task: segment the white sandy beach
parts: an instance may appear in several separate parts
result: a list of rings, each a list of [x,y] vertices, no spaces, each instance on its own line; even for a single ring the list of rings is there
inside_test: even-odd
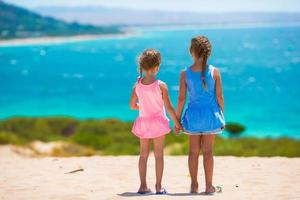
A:
[[[119,156],[115,157],[111,156],[103,157],[99,156],[87,157],[58,158],[52,157],[30,157],[22,156],[16,153],[11,146],[0,146],[0,200],[15,200],[60,199],[65,200],[104,199],[215,199],[244,199],[300,199],[300,158],[284,158],[280,157],[268,158],[263,158],[253,157],[249,158],[237,157],[215,157],[214,184],[223,186],[223,192],[214,196],[194,195],[189,195],[189,178],[187,164],[187,157],[183,156],[166,156],[165,162],[164,185],[169,193],[168,195],[159,196],[155,195],[141,196],[135,194],[138,186],[137,156]],[[154,160],[152,155],[148,164],[149,168],[148,173],[149,186],[153,189],[154,183]],[[203,169],[201,165],[199,175],[200,187],[200,191],[204,190],[203,184],[204,180]],[[67,174],[65,173],[68,172],[82,167],[83,171]]]
[[[33,45],[42,44],[54,44],[67,43],[83,41],[88,41],[100,39],[119,38],[127,37],[132,35],[135,33],[129,31],[124,33],[108,34],[87,35],[70,36],[52,37],[46,37],[30,38],[12,39],[4,40],[0,40],[0,47],[15,46]]]

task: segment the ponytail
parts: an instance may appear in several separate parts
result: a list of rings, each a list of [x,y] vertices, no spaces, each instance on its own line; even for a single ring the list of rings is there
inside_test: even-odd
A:
[[[205,79],[205,74],[207,63],[207,56],[205,55],[203,56],[202,69],[201,78],[202,82],[202,86],[204,90],[207,90],[207,85]]]

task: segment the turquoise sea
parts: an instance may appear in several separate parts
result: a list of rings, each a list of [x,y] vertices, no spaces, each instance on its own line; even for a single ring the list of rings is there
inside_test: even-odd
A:
[[[137,34],[128,37],[103,39],[70,43],[29,45],[20,46],[0,47],[0,118],[3,119],[14,116],[54,116],[61,115],[79,118],[118,118],[124,120],[134,120],[137,115],[136,111],[129,110],[128,102],[132,87],[138,76],[136,60],[138,55],[143,49],[151,47],[161,51],[163,58],[159,78],[168,83],[171,98],[175,106],[177,102],[179,75],[180,71],[192,63],[188,50],[191,37],[202,34],[209,37],[213,46],[212,56],[208,62],[220,68],[222,75],[225,100],[225,113],[226,121],[242,123],[248,128],[244,136],[269,137],[277,137],[284,136],[300,139],[300,108],[299,104],[300,94],[300,25],[290,26],[283,26],[231,27],[212,27],[206,28],[194,27],[166,29],[162,28],[137,28]]]

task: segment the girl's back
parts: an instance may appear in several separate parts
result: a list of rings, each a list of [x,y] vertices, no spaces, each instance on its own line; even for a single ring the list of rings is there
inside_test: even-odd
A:
[[[164,84],[161,80],[157,80],[152,83],[148,85],[143,84],[140,79],[135,87],[135,91],[138,98],[139,104],[139,115],[134,124],[132,131],[135,135],[141,138],[155,138],[166,134],[170,132],[169,121],[166,115],[165,110],[164,103],[162,95],[162,92],[160,88],[160,84]]]
[[[139,102],[139,116],[142,117],[165,117],[165,113],[164,104],[162,97],[162,93],[160,89],[159,84],[161,83],[160,79],[153,82],[153,83],[146,85],[139,81],[138,82],[135,89]]]
[[[186,82],[189,99],[189,106],[197,107],[201,108],[202,107],[214,107],[218,106],[216,99],[215,90],[215,81],[213,76],[214,70],[214,66],[210,65],[206,67],[204,74],[204,75],[206,82],[206,90],[203,89],[201,79],[201,73],[203,72],[197,71],[192,71],[190,67],[186,69]]]
[[[185,74],[185,82],[189,98],[189,102],[186,110],[183,117],[182,121],[185,133],[190,134],[203,134],[218,133],[224,128],[225,122],[223,114],[217,102],[216,93],[216,86],[214,76],[214,72],[215,68],[211,65],[207,65],[203,77],[202,72],[198,71],[193,71],[190,67],[186,69]],[[205,78],[206,87],[204,88],[202,83],[201,78]]]

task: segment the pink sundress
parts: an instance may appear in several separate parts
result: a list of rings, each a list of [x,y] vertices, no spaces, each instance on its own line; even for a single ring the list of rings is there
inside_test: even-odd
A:
[[[166,115],[163,98],[162,97],[162,92],[159,85],[164,82],[157,80],[152,83],[148,85],[142,84],[140,80],[139,80],[135,87],[135,91],[138,97],[139,107],[139,115],[135,121],[133,126],[132,131],[136,136],[142,139],[149,139],[158,137],[167,134],[171,131],[169,124],[169,120]]]

